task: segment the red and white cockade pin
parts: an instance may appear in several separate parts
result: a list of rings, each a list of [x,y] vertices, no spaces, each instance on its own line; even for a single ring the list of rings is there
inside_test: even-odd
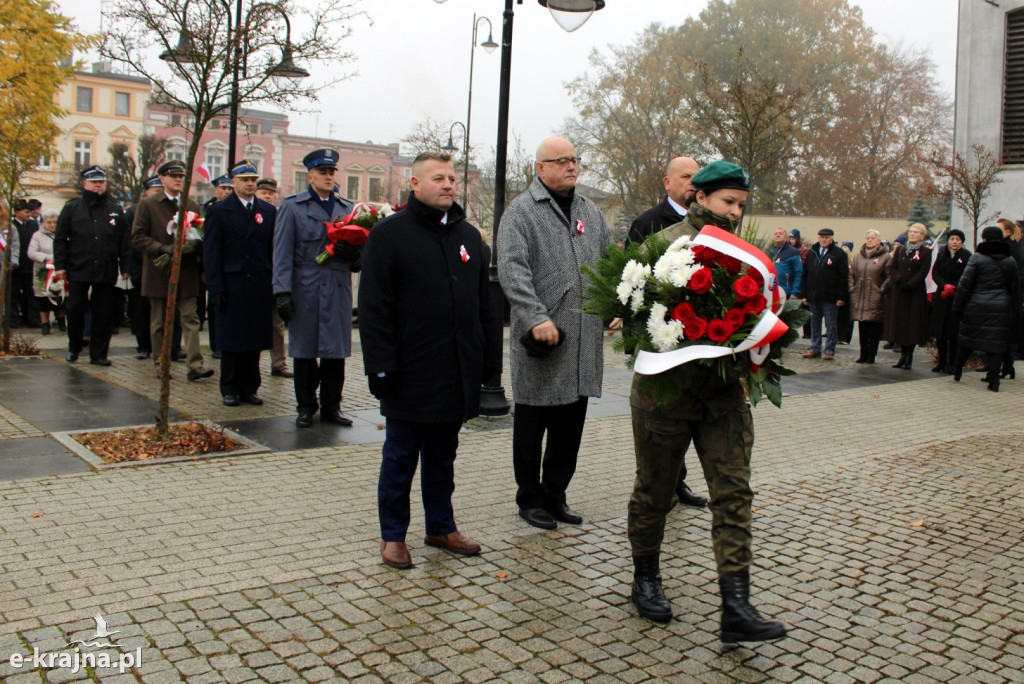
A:
[[[919,252],[915,250],[914,254],[912,258],[914,260],[920,260]]]
[[[585,227],[585,222],[581,219],[577,220],[576,228],[578,235],[583,235]]]
[[[459,254],[461,260],[464,264],[470,260],[470,256],[467,250],[464,245],[460,245]]]
[[[261,225],[263,223],[263,219],[262,214],[258,213],[256,213],[254,217],[254,219],[256,223]]]

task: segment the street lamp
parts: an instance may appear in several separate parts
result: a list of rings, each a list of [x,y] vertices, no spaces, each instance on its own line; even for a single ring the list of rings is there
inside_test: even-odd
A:
[[[469,163],[468,158],[469,150],[468,127],[457,120],[451,126],[449,132],[449,137],[447,143],[442,149],[450,153],[458,152],[459,148],[454,145],[454,141],[453,134],[456,126],[460,126],[462,129],[464,143],[463,148],[464,159],[463,188],[462,205],[464,210],[468,211],[467,204],[468,171]]]
[[[497,261],[500,220],[505,209],[505,194],[508,136],[509,100],[511,69],[511,54],[513,31],[513,0],[505,0],[502,31],[498,121],[496,148],[495,184],[490,275],[492,304],[502,325],[504,320],[505,300],[497,274]],[[540,5],[548,8],[558,24],[567,31],[574,31],[585,23],[594,12],[604,8],[606,0],[537,0]],[[501,383],[501,370],[491,378],[485,378],[481,391],[480,411],[484,415],[494,416],[507,414],[510,408]],[[500,359],[502,354],[500,339],[496,350],[485,350],[485,359]],[[440,3],[446,0],[434,0]]]
[[[229,122],[229,156],[227,168],[233,167],[235,162],[237,129],[239,102],[239,71],[245,71],[248,53],[247,49],[243,51],[243,41],[249,34],[249,23],[257,12],[273,11],[279,13],[284,20],[286,28],[286,38],[280,62],[266,73],[272,78],[281,78],[296,83],[300,80],[310,76],[309,72],[295,64],[290,39],[290,23],[288,15],[281,6],[269,3],[259,3],[252,6],[245,17],[243,32],[242,0],[236,0],[234,24],[232,21],[231,9],[227,0],[218,0],[226,11],[228,26],[228,37],[234,48],[230,67],[232,71],[232,80]],[[176,49],[163,51],[158,57],[179,68],[183,65],[198,62],[197,56],[191,36],[181,31]],[[187,11],[190,0],[186,0],[182,10],[183,27],[187,25]]]

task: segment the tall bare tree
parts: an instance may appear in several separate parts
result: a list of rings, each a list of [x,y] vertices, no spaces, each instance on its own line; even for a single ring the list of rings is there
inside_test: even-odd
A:
[[[350,76],[344,69],[354,56],[342,49],[343,40],[351,33],[347,23],[362,13],[356,9],[358,0],[322,0],[316,3],[292,3],[287,0],[269,0],[252,4],[240,22],[233,16],[231,3],[221,0],[116,0],[105,15],[109,28],[101,54],[152,81],[153,99],[187,114],[184,118],[190,142],[185,159],[186,175],[178,224],[182,226],[198,147],[205,128],[214,117],[226,113],[235,105],[271,104],[285,107],[298,100],[316,100],[319,91]],[[169,379],[170,334],[166,336],[160,354],[162,379],[156,427],[161,436],[167,434],[170,390]],[[179,229],[172,260],[165,327],[171,330],[176,302],[181,253],[185,232]],[[290,60],[307,64],[320,63],[324,65],[315,80],[296,81],[285,77],[281,68]],[[292,21],[299,30],[292,31]]]
[[[947,164],[937,162],[946,175],[951,187],[952,200],[955,206],[965,213],[973,228],[974,245],[978,243],[978,236],[981,225],[999,216],[999,212],[986,213],[986,206],[994,185],[1002,183],[1004,179],[997,177],[1003,167],[1001,161],[995,152],[981,144],[973,144],[968,155],[954,153],[952,162]]]

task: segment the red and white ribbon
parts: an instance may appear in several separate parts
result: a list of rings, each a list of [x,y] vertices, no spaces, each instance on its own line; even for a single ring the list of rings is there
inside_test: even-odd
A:
[[[732,257],[752,267],[759,272],[764,281],[763,294],[770,305],[748,336],[735,347],[712,345],[692,345],[666,352],[639,351],[633,368],[637,373],[648,375],[660,373],[694,360],[718,358],[745,351],[749,352],[752,365],[755,369],[763,363],[770,353],[770,344],[779,339],[788,332],[789,326],[774,313],[780,310],[785,300],[785,293],[777,283],[777,275],[771,260],[761,251],[732,233],[712,226],[705,226],[690,245],[702,245]]]

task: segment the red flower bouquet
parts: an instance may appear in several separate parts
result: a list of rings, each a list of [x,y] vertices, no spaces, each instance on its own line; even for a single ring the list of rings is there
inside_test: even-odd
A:
[[[382,218],[397,210],[392,206],[384,205],[379,208],[365,203],[361,203],[356,205],[350,213],[335,223],[326,222],[328,243],[325,248],[316,258],[318,265],[339,254],[343,245],[358,246],[365,244],[371,228]]]
[[[794,341],[807,315],[796,301],[787,301],[777,284],[773,265],[762,252],[729,232],[707,225],[696,238],[682,237],[670,244],[656,234],[625,250],[613,245],[594,268],[582,268],[588,279],[586,311],[606,319],[623,318],[622,336],[615,348],[631,354],[631,363],[638,374],[665,378],[663,395],[701,388],[711,373],[724,378],[745,378],[751,402],[756,404],[763,395],[778,406],[782,402],[779,376],[793,373],[779,363],[783,348]]]

